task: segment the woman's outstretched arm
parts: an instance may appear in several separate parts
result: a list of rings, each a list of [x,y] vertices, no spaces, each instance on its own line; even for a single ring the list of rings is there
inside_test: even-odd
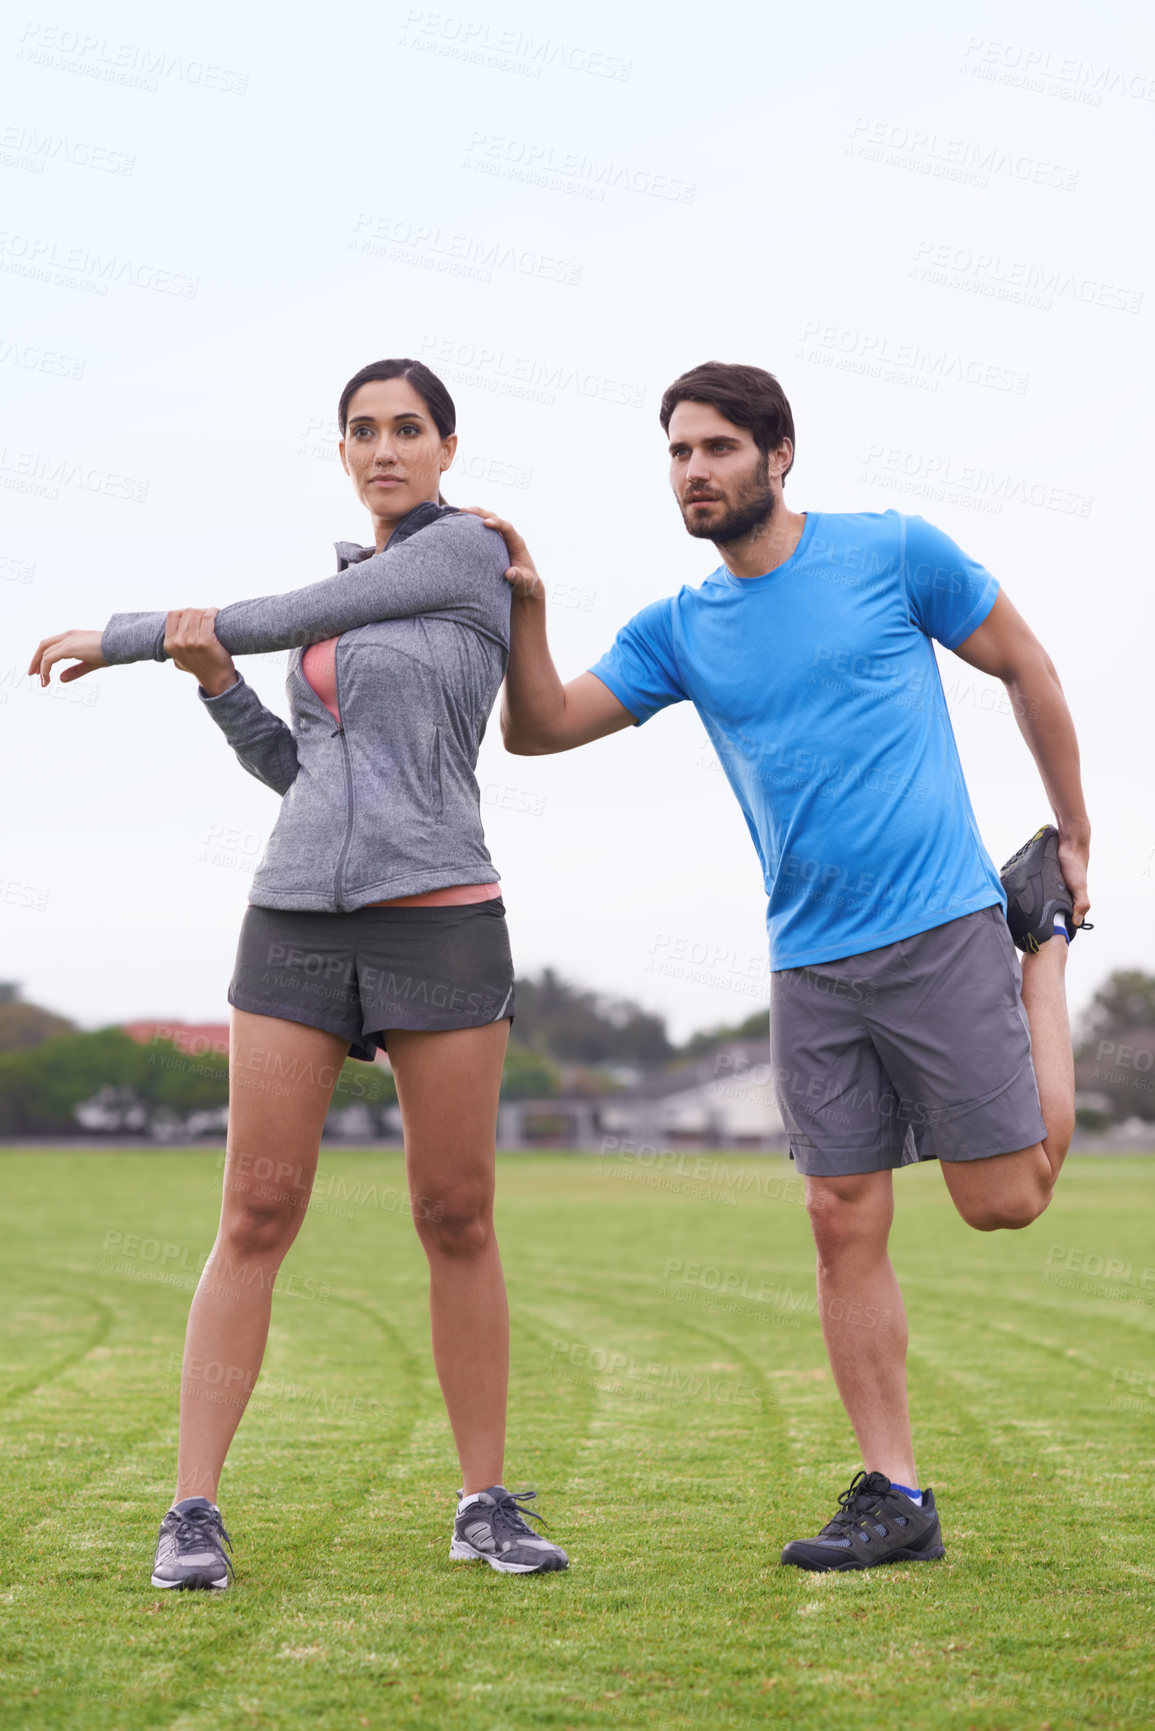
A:
[[[215,619],[216,637],[232,655],[262,653],[311,644],[375,621],[432,613],[450,613],[506,646],[508,593],[502,577],[507,561],[502,539],[467,513],[454,513],[429,524],[425,529],[323,581],[297,590],[221,607]],[[105,665],[166,657],[164,642],[167,615],[163,611],[114,615],[102,635],[100,650]]]

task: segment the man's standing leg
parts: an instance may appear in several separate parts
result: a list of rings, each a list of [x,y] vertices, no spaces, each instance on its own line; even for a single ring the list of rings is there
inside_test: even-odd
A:
[[[817,1291],[824,1338],[835,1383],[855,1433],[866,1473],[878,1472],[897,1484],[916,1487],[906,1382],[907,1322],[901,1291],[887,1250],[894,1209],[892,1171],[888,1170],[833,1178],[807,1177],[806,1201],[817,1252]]]
[[[806,1176],[807,1205],[816,1246],[819,1306],[828,1357],[839,1393],[857,1439],[864,1466],[841,1497],[835,1515],[814,1539],[794,1540],[783,1549],[781,1562],[814,1571],[861,1568],[896,1560],[930,1560],[945,1555],[933,1491],[919,1489],[913,1458],[906,1381],[907,1325],[903,1301],[887,1247],[893,1212],[892,1173],[890,1169],[833,1177]]]
[[[874,1046],[863,1016],[876,997],[874,971],[897,946],[823,965],[774,972],[770,1029],[778,1095],[794,1158],[805,1177],[807,1207],[816,1248],[819,1310],[834,1380],[858,1442],[864,1464],[840,1498],[837,1513],[815,1538],[790,1542],[782,1553],[782,1562],[812,1570],[860,1568],[898,1559],[926,1560],[945,1554],[932,1491],[919,1491],[913,1457],[906,1383],[907,1325],[903,1300],[887,1249],[894,1209],[892,1172],[903,1160],[907,1133],[901,1103]]]

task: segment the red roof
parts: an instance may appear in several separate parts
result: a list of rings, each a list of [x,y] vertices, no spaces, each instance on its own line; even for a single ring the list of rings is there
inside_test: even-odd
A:
[[[227,1056],[229,1043],[229,1025],[225,1023],[189,1024],[178,1021],[164,1022],[148,1020],[122,1025],[121,1031],[140,1044],[149,1044],[158,1039],[170,1041],[180,1052],[193,1056],[214,1052]]]
[[[121,1031],[140,1044],[149,1044],[158,1039],[170,1041],[181,1053],[196,1057],[213,1051],[227,1057],[229,1048],[229,1023],[189,1024],[175,1020],[168,1022],[143,1020],[121,1026]],[[379,1047],[375,1061],[390,1069],[387,1054]]]

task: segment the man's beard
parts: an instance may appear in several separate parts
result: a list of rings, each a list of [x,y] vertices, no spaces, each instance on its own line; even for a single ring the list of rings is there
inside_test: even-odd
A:
[[[683,519],[688,533],[693,537],[710,539],[715,545],[726,546],[745,539],[752,539],[768,525],[776,507],[775,493],[763,476],[754,471],[744,478],[736,490],[732,503],[719,520],[707,524],[699,514],[689,515],[690,500],[682,504]]]

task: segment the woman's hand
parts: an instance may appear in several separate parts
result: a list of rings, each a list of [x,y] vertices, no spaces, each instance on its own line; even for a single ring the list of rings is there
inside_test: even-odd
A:
[[[201,687],[210,696],[217,696],[237,682],[238,676],[232,657],[217,639],[213,623],[219,610],[215,608],[172,610],[167,615],[164,642],[165,652],[176,667],[196,676]]]
[[[515,599],[544,602],[546,598],[545,586],[537,571],[525,541],[510,523],[481,508],[465,507],[466,512],[479,516],[487,527],[497,530],[503,536],[511,563],[503,575],[512,587]]]
[[[102,631],[71,630],[42,640],[32,658],[28,671],[29,675],[39,675],[42,688],[50,683],[51,669],[60,660],[73,660],[79,664],[61,671],[60,683],[70,682],[107,664],[101,652]]]

